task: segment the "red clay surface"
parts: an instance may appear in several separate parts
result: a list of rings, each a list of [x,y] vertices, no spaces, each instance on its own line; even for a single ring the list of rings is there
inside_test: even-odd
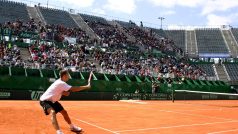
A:
[[[78,125],[83,128],[84,132],[81,134],[238,134],[238,101],[177,101],[173,103],[170,101],[143,101],[133,102],[111,101],[61,101],[61,103],[68,112],[72,119],[73,123]],[[52,126],[50,119],[50,116],[45,116],[40,106],[38,101],[0,101],[0,134],[54,134],[56,133]],[[61,115],[57,114],[58,119],[60,126],[65,134],[76,134],[69,131],[68,126]]]

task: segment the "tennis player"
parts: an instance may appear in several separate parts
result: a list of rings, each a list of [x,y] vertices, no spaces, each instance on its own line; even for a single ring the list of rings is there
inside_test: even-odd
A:
[[[69,85],[66,83],[69,79],[69,74],[67,70],[64,70],[60,71],[60,79],[56,80],[46,91],[40,98],[40,104],[42,107],[46,115],[51,115],[51,119],[54,129],[55,127],[56,133],[57,134],[63,134],[63,133],[60,128],[56,117],[56,115],[59,111],[62,114],[65,120],[69,125],[70,130],[74,132],[81,132],[82,130],[81,128],[73,124],[72,123],[67,112],[63,107],[58,101],[59,101],[62,95],[67,96],[71,95],[70,94],[70,92],[74,92],[81,91],[86,89],[90,89],[91,87],[90,83],[91,81],[92,71],[88,80],[88,85],[82,86],[78,86],[74,87]]]

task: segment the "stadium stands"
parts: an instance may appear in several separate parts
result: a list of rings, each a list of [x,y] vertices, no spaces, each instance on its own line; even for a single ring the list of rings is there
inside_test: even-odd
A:
[[[238,70],[237,72],[238,68],[238,64],[234,63],[236,64],[230,63],[226,63],[223,65],[225,65],[227,72],[230,77],[231,80],[236,80],[237,82],[238,78]]]
[[[68,12],[61,10],[54,9],[42,7],[39,7],[40,10],[43,16],[47,23],[48,24],[60,25],[64,25],[65,27],[72,28],[78,28],[78,27],[71,17],[70,16]]]
[[[238,28],[232,28],[231,31],[235,38],[238,43]]]
[[[204,75],[198,70],[189,65],[176,65],[181,62],[172,57],[163,57],[161,60],[161,57],[154,58],[150,57],[145,57],[145,54],[138,51],[133,52],[126,48],[120,47],[115,48],[111,47],[104,52],[95,53],[97,49],[91,51],[94,55],[95,60],[100,62],[101,68],[101,73],[114,74],[138,75],[143,76],[148,76],[152,75],[156,76],[160,73],[164,78],[170,75],[174,77],[178,77],[183,76],[189,78],[199,78],[199,75]],[[44,69],[48,69],[73,68],[77,71],[84,71],[97,70],[95,64],[92,64],[86,57],[90,56],[86,52],[86,48],[88,45],[84,46],[74,45],[69,45],[69,44],[61,46],[61,47],[46,43],[37,41],[29,47],[31,54],[32,59],[29,60],[30,64],[23,64],[22,67],[34,69],[41,69],[40,73],[41,77],[48,77],[55,78],[58,76],[53,72],[50,73]],[[117,46],[117,43],[126,43],[126,38],[114,27],[108,24],[97,23],[93,22],[88,22],[100,36],[109,39],[108,42],[102,42],[105,43],[112,43],[113,46]],[[165,51],[170,46],[173,50],[173,46],[169,45],[169,42],[160,40],[154,38],[144,31],[139,28],[133,27],[130,32],[137,36],[138,41],[145,39],[153,46],[153,44],[155,48],[157,43]],[[77,30],[73,29],[69,29],[62,26],[56,25],[55,27],[51,25],[46,25],[48,26],[42,27],[51,31],[57,31],[61,32],[61,34],[70,36],[75,37]],[[35,76],[39,73],[30,73],[29,75]],[[43,40],[47,37],[40,36]],[[7,65],[14,66],[13,64],[9,64]],[[189,66],[189,70],[185,69]],[[100,51],[101,46],[98,46]],[[45,35],[48,35],[47,31]],[[34,70],[29,72],[35,72]],[[160,68],[158,67],[163,66]]]
[[[196,31],[196,35],[198,48],[198,52],[200,56],[205,57],[203,56],[212,57],[229,57],[229,53],[224,40],[222,36],[221,31],[218,29],[197,29]]]
[[[3,52],[4,56],[1,58],[0,59],[0,65],[15,66],[19,67],[23,67],[24,66],[24,62],[22,61],[20,53],[20,49],[15,45],[12,46],[11,44],[4,42],[0,42],[0,46],[1,44],[4,48],[4,54]]]
[[[79,28],[69,28],[62,25],[46,25],[46,26],[41,28],[41,38],[45,39],[52,40],[59,42],[67,42],[67,41],[71,44],[75,44],[77,43],[82,44],[86,44],[90,42],[89,37],[86,33],[86,32]]]
[[[208,77],[215,77],[216,76],[213,68],[213,64],[196,64],[196,66],[197,66],[203,70],[206,74]]]
[[[22,3],[14,2],[12,1],[0,0],[0,23],[4,23],[10,21],[14,21],[18,19],[22,21],[28,21],[30,19],[27,12],[26,5]]]
[[[152,31],[153,32],[154,32],[160,36],[163,37],[168,37],[168,36],[164,30],[160,29],[150,28]]]
[[[1,34],[23,38],[33,38],[32,34],[37,39],[41,39],[44,42],[36,41],[31,42],[29,49],[32,57],[27,61],[22,61],[19,49],[15,46],[15,42],[9,47],[6,43],[3,47],[7,50],[0,62],[0,66],[11,66],[13,71],[4,74],[37,76],[53,78],[58,78],[58,72],[49,69],[73,68],[76,71],[87,71],[96,70],[99,72],[109,74],[116,74],[137,75],[140,77],[148,76],[171,77],[184,77],[192,79],[205,79],[206,76],[215,76],[215,75],[212,65],[208,64],[204,64],[195,66],[187,63],[186,57],[175,57],[175,55],[163,55],[169,52],[178,53],[182,53],[181,49],[185,49],[185,30],[165,30],[153,29],[149,30],[138,26],[131,21],[127,22],[117,21],[116,22],[121,25],[128,34],[136,38],[136,42],[129,42],[126,36],[115,26],[110,25],[105,18],[84,14],[80,14],[85,21],[101,39],[100,45],[95,46],[97,43],[89,41],[89,36],[82,29],[78,28],[68,12],[60,10],[41,7],[39,8],[48,25],[44,26],[35,23],[34,20],[30,20],[27,14],[26,5],[19,3],[4,1],[0,1],[1,6],[10,4],[16,13],[20,8],[25,9],[14,14],[23,16],[23,11],[26,17],[23,21],[11,21],[16,20],[17,16],[11,16],[16,19],[3,18],[5,23],[10,20],[10,23],[0,26],[5,28]],[[217,56],[229,54],[219,29],[196,29],[199,53],[204,54],[219,54]],[[152,54],[152,50],[158,50],[162,52],[162,56],[155,56]],[[147,54],[139,50],[135,45],[141,45],[145,47]],[[72,38],[76,39],[76,43],[65,42],[65,38]],[[82,78],[82,76],[80,73],[71,75],[76,78]],[[14,71],[16,67],[23,67],[28,69],[19,69],[19,72]],[[92,60],[100,62],[98,66],[92,63]],[[132,46],[135,48],[132,52],[128,46]],[[135,77],[130,77],[134,82],[138,79]],[[19,30],[21,34],[17,34],[16,30]],[[158,34],[159,36],[154,36],[153,32]],[[20,25],[14,28],[13,24]],[[233,28],[234,36],[236,36],[235,31]],[[126,77],[121,78],[126,80]],[[0,14],[4,14],[2,11]],[[47,42],[49,39],[51,42]],[[57,44],[59,41],[61,44]]]
[[[118,23],[125,28],[129,28],[136,27],[136,24],[130,21],[131,22],[119,21],[121,20],[116,20],[117,24]]]
[[[133,36],[136,37],[137,43],[137,44],[142,45],[149,51],[152,51],[150,50],[155,49],[161,51],[165,53],[170,53],[170,52],[179,54],[183,54],[182,53],[181,49],[175,46],[172,40],[165,38],[157,38],[153,35],[152,30],[145,30],[142,28],[137,26],[135,27],[127,28],[126,31]]]
[[[33,68],[41,69],[39,68],[46,69],[57,69],[74,66],[75,67],[80,69],[80,71],[85,70],[83,71],[87,70],[88,67],[89,69],[89,65],[87,57],[86,59],[85,46],[71,45],[65,46],[67,47],[60,48],[47,44],[43,44],[35,44],[29,47],[30,53],[31,51],[32,60],[31,62],[35,64],[35,67]]]
[[[148,57],[148,58],[142,56],[142,54],[137,52],[134,52],[130,55],[141,55],[141,57],[139,58],[133,57],[129,57],[128,53],[124,53],[123,51],[116,50],[112,52],[106,51],[108,52],[95,51],[93,55],[94,55],[94,58],[98,61],[102,68],[100,72],[100,73],[113,74],[133,75],[144,76],[152,76],[165,77],[165,78],[169,77],[173,78],[182,77],[194,79],[205,79],[205,73],[198,68],[192,65],[187,64],[185,60],[181,59],[182,60],[178,60],[174,57],[170,56],[157,57],[159,58],[152,57]]]
[[[173,41],[176,46],[180,48],[185,52],[185,30],[165,30],[165,32],[169,39],[173,40]]]
[[[84,14],[80,14],[80,15],[84,20],[86,22],[93,22],[97,23],[108,24],[106,19],[105,19],[101,17],[90,15]]]
[[[81,15],[82,17],[93,30],[101,39],[102,43],[100,44],[103,45],[107,47],[116,47],[128,44],[132,44],[128,41],[127,42],[127,38],[118,28],[111,25],[107,23],[107,22],[104,18],[93,16],[82,14]]]

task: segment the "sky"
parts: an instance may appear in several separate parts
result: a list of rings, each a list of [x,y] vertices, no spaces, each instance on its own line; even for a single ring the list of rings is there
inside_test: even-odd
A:
[[[234,27],[238,27],[238,0],[18,0],[14,0],[20,2],[27,3],[32,5],[37,3],[41,3],[41,5],[46,5],[47,1],[49,7],[55,7],[59,9],[63,9],[68,11],[70,9],[75,9],[75,13],[79,13],[92,14],[97,16],[101,16],[107,19],[112,20],[118,20],[127,21],[131,20],[139,24],[141,20],[144,26],[147,26],[155,28],[161,28],[161,20],[158,19],[158,17],[166,18],[162,21],[162,25],[164,29],[172,28],[197,27],[219,27],[222,25],[230,25]]]

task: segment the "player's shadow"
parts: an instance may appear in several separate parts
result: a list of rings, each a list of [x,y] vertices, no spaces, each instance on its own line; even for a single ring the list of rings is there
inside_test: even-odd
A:
[[[83,131],[79,132],[74,132],[72,133],[79,134],[83,134],[85,132]]]

